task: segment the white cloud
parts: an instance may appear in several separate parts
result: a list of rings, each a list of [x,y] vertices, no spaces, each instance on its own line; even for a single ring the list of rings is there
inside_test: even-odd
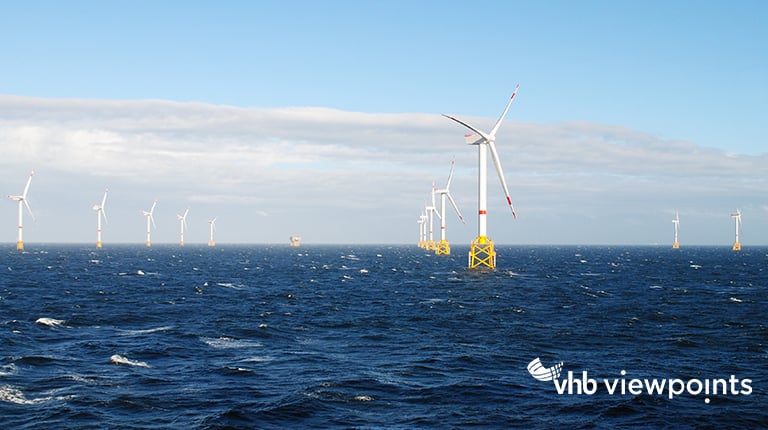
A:
[[[438,115],[361,113],[309,107],[258,109],[153,100],[139,101],[61,100],[0,96],[0,179],[9,193],[18,191],[28,170],[33,168],[51,178],[66,178],[35,184],[36,203],[45,213],[45,195],[56,193],[56,186],[100,182],[119,182],[136,202],[110,197],[115,211],[130,212],[155,197],[181,207],[166,210],[174,213],[189,205],[242,214],[228,217],[232,224],[250,225],[243,217],[256,217],[276,223],[274,228],[227,238],[225,216],[218,224],[223,241],[271,241],[306,227],[320,230],[303,236],[329,242],[415,242],[415,221],[433,180],[442,186],[452,157],[458,162],[453,192],[469,221],[467,227],[454,226],[452,235],[467,243],[474,234],[476,150],[463,144],[464,129]],[[736,206],[760,208],[766,204],[767,157],[732,154],[687,142],[662,140],[647,133],[611,125],[574,122],[551,124],[518,123],[512,113],[499,132],[497,143],[520,220],[513,222],[502,219],[503,203],[493,171],[489,178],[492,220],[499,242],[540,243],[664,241],[670,209],[678,206],[688,217],[725,212]],[[50,219],[40,221],[39,231],[57,231],[57,240],[79,241],[78,227],[61,233]],[[494,118],[463,118],[484,128],[491,128]],[[699,243],[720,242],[722,238],[710,239],[703,227],[697,234]],[[765,222],[757,224],[755,235],[768,244]],[[0,216],[4,225],[14,221],[9,207]],[[343,237],[345,229],[355,230],[355,237]],[[279,230],[274,239],[258,236]],[[126,232],[123,241],[132,241]]]

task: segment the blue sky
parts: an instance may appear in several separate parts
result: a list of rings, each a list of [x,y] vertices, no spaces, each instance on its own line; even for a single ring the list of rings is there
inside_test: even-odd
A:
[[[39,216],[25,231],[30,241],[77,241],[90,234],[71,199],[62,202],[56,184],[82,190],[89,209],[106,186],[123,192],[114,196],[115,223],[132,226],[132,215],[157,198],[171,221],[187,206],[201,218],[217,216],[222,241],[271,242],[296,233],[319,242],[410,242],[416,231],[415,220],[432,180],[444,181],[451,158],[457,158],[456,197],[469,223],[454,226],[456,241],[466,243],[475,235],[475,150],[463,144],[463,129],[438,115],[445,112],[490,127],[517,82],[522,85],[497,142],[520,220],[489,220],[500,243],[664,243],[670,238],[672,212],[678,206],[690,243],[719,244],[731,240],[729,210],[744,210],[745,242],[768,244],[767,147],[768,99],[767,3],[760,1],[650,2],[497,2],[405,1],[79,2],[30,1],[4,4],[0,28],[0,134],[3,147],[1,184],[7,195],[19,192],[30,169],[37,171],[31,199]],[[141,241],[141,218],[137,232],[114,226],[113,239],[123,242]],[[76,227],[63,232],[50,213],[64,211]],[[85,147],[99,149],[104,169],[91,167]],[[172,243],[176,226],[162,226],[157,235]],[[0,222],[14,224],[15,210],[9,202]],[[376,198],[352,185],[378,190],[386,196]],[[491,171],[489,195],[501,193]],[[255,213],[265,230],[250,227]],[[14,241],[13,227],[0,240]],[[385,234],[369,227],[387,225]]]

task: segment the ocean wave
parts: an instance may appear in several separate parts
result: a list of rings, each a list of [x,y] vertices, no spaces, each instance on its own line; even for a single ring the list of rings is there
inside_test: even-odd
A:
[[[121,335],[130,336],[148,334],[169,330],[175,327],[168,325],[170,326],[165,326],[154,328],[149,329],[133,330],[121,330]]]
[[[201,338],[202,341],[209,346],[220,349],[244,348],[255,347],[260,347],[263,345],[259,342],[248,340],[243,340],[237,339],[230,337],[221,337],[217,338]]]
[[[21,390],[12,386],[6,385],[0,385],[0,401],[4,401],[10,403],[28,405],[37,404],[48,401],[52,399],[52,397],[47,397],[31,399],[28,399]]]
[[[110,362],[114,364],[141,367],[148,368],[150,367],[147,363],[139,361],[134,361],[127,358],[117,354],[115,354],[110,357]]]
[[[46,317],[43,317],[39,318],[35,321],[36,323],[52,327],[64,326],[66,321],[58,319],[50,318]]]

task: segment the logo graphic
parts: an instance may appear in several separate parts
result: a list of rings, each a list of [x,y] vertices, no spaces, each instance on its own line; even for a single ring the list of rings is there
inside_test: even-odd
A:
[[[529,363],[527,367],[530,374],[536,379],[540,381],[554,381],[558,379],[560,375],[563,364],[563,362],[558,363],[554,366],[547,368],[544,367],[541,362],[539,357],[537,357]]]
[[[556,363],[553,367],[545,367],[538,356],[528,364],[527,369],[531,376],[539,381],[552,381],[558,395],[593,395],[604,389],[608,395],[666,395],[670,401],[675,397],[685,394],[692,396],[705,395],[704,402],[710,404],[710,396],[726,396],[749,395],[753,392],[752,379],[739,379],[733,374],[726,378],[700,379],[696,378],[684,380],[677,378],[627,378],[627,370],[620,370],[620,378],[603,378],[599,379],[591,377],[586,370],[582,371],[580,377],[572,371],[568,371],[564,378],[560,379],[563,366],[563,362]]]

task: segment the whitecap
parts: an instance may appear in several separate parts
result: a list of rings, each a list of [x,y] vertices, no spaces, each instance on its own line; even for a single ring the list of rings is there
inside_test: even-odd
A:
[[[173,328],[173,326],[164,326],[155,328],[138,330],[121,330],[121,334],[128,336],[145,334],[149,334],[162,331],[165,331]]]
[[[43,325],[54,327],[55,326],[60,326],[64,325],[65,321],[63,320],[56,319],[52,318],[42,317],[38,318],[35,322]]]
[[[0,367],[0,376],[5,376],[15,374],[17,371],[15,364],[11,363],[7,365]]]
[[[250,357],[252,358],[248,358],[240,360],[240,362],[254,362],[258,363],[263,362],[268,362],[273,360],[273,358],[271,357]]]
[[[0,400],[5,401],[11,403],[28,405],[41,403],[47,401],[51,399],[51,397],[40,398],[34,399],[27,399],[23,392],[16,388],[11,386],[5,385],[0,385]]]
[[[734,297],[730,297],[729,300],[732,302],[738,303],[742,303],[743,301],[744,300],[740,299]]]
[[[145,272],[140,269],[138,270],[137,270],[136,274],[142,276],[140,275],[145,275]]]
[[[354,399],[355,401],[366,402],[372,401],[375,399],[371,396],[365,395],[357,395],[359,396],[355,396]]]
[[[219,349],[232,349],[239,348],[256,347],[260,347],[263,345],[261,343],[254,341],[245,340],[241,340],[229,337],[220,337],[218,338],[202,338],[203,342],[212,347]]]
[[[363,268],[364,269],[360,269],[359,272],[363,274],[369,273],[369,271],[368,270]]]
[[[117,354],[115,354],[110,357],[110,362],[114,364],[149,368],[150,367],[147,363],[139,361],[134,361],[127,359],[127,358]]]

